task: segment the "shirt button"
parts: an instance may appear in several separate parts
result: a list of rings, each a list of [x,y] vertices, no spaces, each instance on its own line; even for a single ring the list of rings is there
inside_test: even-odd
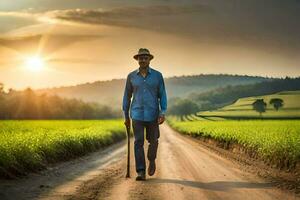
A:
[[[146,81],[145,79],[144,82]]]

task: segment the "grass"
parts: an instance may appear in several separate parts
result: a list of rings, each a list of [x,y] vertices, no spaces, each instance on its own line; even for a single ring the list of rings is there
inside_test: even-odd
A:
[[[218,121],[207,120],[181,121],[179,117],[168,116],[167,120],[171,127],[182,133],[196,137],[200,136],[206,138],[212,138],[218,141],[230,143],[236,143],[241,145],[247,149],[254,149],[258,156],[270,163],[276,164],[280,167],[294,168],[300,161],[300,120],[228,120]]]
[[[47,164],[76,157],[98,149],[111,144],[126,137],[123,122],[120,118],[117,120],[18,120],[0,121],[0,176],[5,177],[9,177],[31,171],[44,168]]]
[[[235,103],[217,110],[211,111],[199,112],[196,114],[200,116],[211,117],[244,118],[260,118],[259,113],[253,110],[251,105],[256,99],[263,98],[266,103],[267,103],[267,107],[266,112],[262,114],[262,118],[300,118],[300,91],[286,91],[280,92],[275,94],[262,96],[250,97],[238,99]],[[273,98],[280,98],[284,100],[284,106],[277,111],[273,107],[269,102]]]

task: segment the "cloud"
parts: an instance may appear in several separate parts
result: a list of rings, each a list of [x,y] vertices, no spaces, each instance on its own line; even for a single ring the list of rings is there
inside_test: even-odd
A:
[[[68,47],[78,42],[81,42],[94,40],[103,38],[105,36],[99,35],[80,35],[54,34],[40,34],[36,35],[30,35],[19,37],[0,37],[0,47],[3,47],[14,50],[18,52],[26,52],[24,53],[33,52],[37,52],[40,47],[41,49],[41,53],[45,53],[47,55]],[[42,44],[42,49],[41,47]]]
[[[201,12],[210,12],[212,11],[208,6],[199,4],[193,5],[184,5],[180,6],[176,5],[172,6],[163,5],[149,6],[140,6],[124,7],[108,10],[94,9],[96,10],[86,9],[60,10],[48,12],[59,18],[69,19],[86,18],[113,18],[134,17],[132,18],[139,17],[151,16],[164,15],[174,15],[190,13]]]
[[[50,18],[65,21],[91,24],[102,25],[110,25],[131,28],[136,28],[170,34],[191,39],[197,42],[202,42],[214,44],[219,44],[235,46],[243,46],[253,48],[281,48],[292,49],[292,51],[299,50],[300,46],[300,41],[299,37],[300,31],[297,20],[298,15],[296,10],[292,5],[272,4],[265,4],[263,7],[259,2],[253,3],[249,0],[248,3],[240,4],[236,6],[229,2],[228,5],[223,3],[218,4],[214,3],[200,4],[163,5],[135,6],[116,8],[108,10],[98,9],[76,9],[49,11],[45,15]]]
[[[22,27],[33,25],[39,23],[35,17],[34,16],[34,15],[28,13],[12,12],[0,12],[0,22],[1,26],[0,29],[0,34],[3,34],[9,31]]]
[[[27,18],[36,18],[34,17],[38,15],[33,13],[28,12],[24,12],[10,11],[0,11],[0,16],[10,16],[14,17]]]
[[[48,62],[55,63],[62,63],[79,64],[92,64],[101,62],[105,62],[106,61],[92,59],[76,58],[54,58],[47,60]],[[106,62],[108,62],[107,60]]]
[[[72,23],[116,26],[128,28],[136,28],[153,31],[160,33],[165,33],[187,38],[192,40],[196,43],[207,43],[217,45],[243,46],[246,48],[271,49],[291,49],[290,52],[295,52],[300,50],[300,29],[298,25],[299,13],[299,3],[287,3],[269,2],[262,3],[257,0],[251,0],[241,3],[227,2],[203,1],[207,4],[192,3],[165,5],[131,6],[121,7],[109,9],[98,9],[97,5],[94,9],[80,9],[52,10],[41,13],[32,13],[20,14],[12,11],[10,15],[29,17],[35,18],[41,21],[46,21],[56,20],[57,23]]]
[[[209,7],[204,5],[196,4],[197,5],[169,6],[165,5],[147,6],[136,6],[116,8],[111,10],[91,9],[80,9],[62,10],[50,11],[46,13],[47,16],[58,19],[70,21],[83,23],[98,24],[115,25],[128,26],[139,26],[134,21],[140,21],[146,18],[155,19],[162,16],[176,16],[184,14],[199,13],[208,13],[213,11]]]
[[[30,19],[34,19],[38,21],[43,21],[51,19],[58,19],[68,21],[84,23],[97,24],[122,25],[126,25],[130,26],[130,21],[134,20],[138,20],[149,17],[152,18],[156,18],[159,16],[166,16],[186,14],[197,13],[209,13],[214,11],[211,8],[205,5],[199,4],[194,4],[190,5],[163,5],[141,6],[134,6],[122,7],[114,8],[109,10],[97,9],[79,9],[52,10],[45,12],[32,12],[28,11],[24,12],[14,12],[16,11],[2,12],[0,10],[0,16],[6,16],[26,18]]]

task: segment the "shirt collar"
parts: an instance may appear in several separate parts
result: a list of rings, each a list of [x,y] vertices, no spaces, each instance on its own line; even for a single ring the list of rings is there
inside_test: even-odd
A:
[[[151,73],[152,71],[151,67],[149,65],[148,69],[148,73]],[[137,74],[140,72],[140,68],[139,67],[136,71],[136,75]]]

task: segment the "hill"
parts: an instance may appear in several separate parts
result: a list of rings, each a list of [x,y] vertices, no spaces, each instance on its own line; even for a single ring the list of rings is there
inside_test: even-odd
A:
[[[197,94],[193,94],[189,95],[189,99],[198,104],[201,111],[208,110],[214,110],[225,106],[234,103],[237,99],[247,97],[255,96],[268,95],[283,91],[291,91],[300,90],[300,77],[296,78],[291,78],[287,77],[283,79],[278,79],[269,81],[265,81],[257,83],[245,85],[229,86],[221,87],[210,91]]]
[[[233,85],[243,85],[257,83],[265,81],[270,81],[275,79],[271,78],[268,78],[256,76],[227,75],[222,74],[218,75],[210,74],[199,74],[201,75],[177,76],[165,78],[165,82],[167,93],[169,99],[173,97],[186,97],[192,93],[199,93],[204,92],[218,88],[222,86]],[[111,106],[114,108],[120,109],[121,104],[125,85],[125,79],[115,79],[111,80],[103,81],[98,81],[91,83],[86,83],[73,86],[68,86],[35,90],[39,93],[44,93],[52,95],[56,94],[57,95],[63,97],[80,99],[87,102],[96,102],[102,104]]]
[[[267,103],[266,112],[262,114],[262,118],[300,118],[300,90],[295,91],[284,91],[269,95],[257,96],[242,98],[238,99],[235,103],[213,111],[198,112],[196,116],[207,117],[214,117],[235,118],[260,118],[259,113],[252,109],[252,103],[257,99],[263,99]],[[283,100],[283,107],[276,111],[273,106],[269,103],[272,98],[279,98]]]

